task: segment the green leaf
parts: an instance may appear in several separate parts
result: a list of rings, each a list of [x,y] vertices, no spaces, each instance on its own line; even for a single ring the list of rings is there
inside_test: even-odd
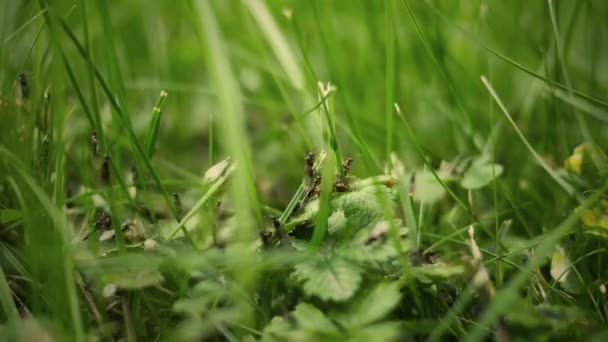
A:
[[[320,339],[312,333],[304,330],[300,330],[283,317],[277,316],[272,319],[269,324],[267,324],[263,331],[263,335],[261,339],[262,342],[273,342],[296,341],[316,341]]]
[[[389,341],[396,341],[400,336],[402,330],[399,322],[386,322],[363,327],[354,331],[350,332],[351,336],[347,341],[352,342],[365,342],[372,341],[376,342]]]
[[[296,265],[292,275],[296,280],[300,282],[303,290],[307,295],[314,296],[326,301],[345,301],[352,297],[359,287],[361,280],[361,274],[362,270],[357,266],[335,255],[325,255],[321,254],[313,257],[303,263]]]
[[[350,240],[339,242],[336,248],[336,253],[346,259],[360,263],[382,263],[398,256],[398,252],[388,236],[388,230],[391,228],[388,222],[383,220],[362,229]],[[401,240],[401,247],[404,252],[411,248],[411,244],[409,240],[405,238],[408,232],[407,228],[401,226],[401,222],[396,220],[394,224],[398,227]]]
[[[221,300],[227,296],[226,288],[214,281],[206,280],[196,284],[192,290],[190,296],[177,300],[173,306],[173,310],[177,312],[193,315],[196,315],[207,311],[211,304]]]
[[[343,210],[339,209],[336,209],[331,215],[328,219],[328,228],[329,234],[333,234],[341,230],[345,227],[347,223],[347,219],[346,218]]]
[[[348,228],[352,231],[357,231],[380,220],[383,216],[384,210],[383,205],[389,204],[393,204],[390,195],[389,189],[384,186],[372,185],[359,189],[361,190],[348,192],[340,195],[333,200],[332,204],[335,210],[339,209],[343,211],[347,221]]]
[[[100,280],[104,283],[112,283],[120,288],[127,289],[138,289],[162,283],[164,279],[162,275],[158,270],[161,262],[159,259],[148,256],[140,255],[133,253],[128,260],[119,258],[105,259],[107,263],[104,269],[100,275]]]
[[[156,270],[145,270],[143,271],[136,271],[120,273],[116,273],[104,274],[102,278],[104,282],[116,284],[119,288],[130,289],[138,289],[162,283],[164,279],[161,273]]]
[[[355,328],[378,321],[383,318],[393,310],[399,303],[401,296],[397,283],[393,283],[384,282],[377,285],[372,289],[363,295],[356,299],[348,311],[340,320],[346,327]]]
[[[287,320],[280,316],[276,316],[266,325],[263,331],[264,334],[261,341],[271,342],[278,341],[282,341],[285,339],[289,332],[293,330],[292,326]]]
[[[390,189],[383,185],[386,181],[386,177],[372,177],[356,181],[351,184],[351,191],[334,195],[332,201],[333,215],[329,217],[329,229],[331,234],[342,230],[346,228],[353,232],[355,232],[371,224],[375,223],[383,217],[384,211],[383,205],[389,204],[393,206]],[[313,220],[319,211],[319,199],[314,199],[305,206],[302,213],[295,217],[288,223],[291,228],[300,223]],[[346,220],[341,220],[343,215]]]
[[[565,250],[560,246],[558,246],[552,257],[551,262],[550,272],[551,276],[555,281],[560,282],[565,282],[568,277],[571,266],[570,260],[566,254]]]
[[[445,188],[441,184],[435,177],[431,171],[424,170],[415,174],[414,193],[414,198],[419,201],[425,203],[434,203],[442,199],[446,192]]]
[[[500,176],[504,170],[500,164],[493,164],[488,158],[480,157],[474,161],[470,167],[465,173],[461,181],[461,186],[469,190],[479,189],[487,185],[496,177]]]
[[[301,303],[297,305],[293,315],[296,320],[298,327],[301,329],[332,335],[338,333],[336,326],[318,309],[313,305],[305,303]]]

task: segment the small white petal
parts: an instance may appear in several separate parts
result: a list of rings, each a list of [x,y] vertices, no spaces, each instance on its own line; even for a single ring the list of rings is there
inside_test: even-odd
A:
[[[117,286],[115,284],[111,283],[109,284],[108,284],[104,287],[102,292],[104,297],[107,298],[111,297],[115,295],[117,290]]]
[[[115,234],[114,230],[107,230],[103,232],[99,238],[99,242],[100,240],[101,242],[109,240],[113,238]]]
[[[146,239],[144,243],[144,250],[147,251],[154,250],[157,246],[158,245],[156,241],[152,239]]]

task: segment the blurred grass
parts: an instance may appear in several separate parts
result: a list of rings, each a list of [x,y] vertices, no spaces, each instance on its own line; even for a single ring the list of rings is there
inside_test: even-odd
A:
[[[435,247],[446,258],[461,255],[467,223],[479,225],[478,244],[492,253],[497,300],[482,311],[478,326],[459,319],[475,296],[467,287],[455,295],[453,306],[433,316],[430,308],[423,319],[447,320],[431,337],[447,333],[479,340],[493,323],[517,304],[517,298],[571,305],[606,323],[606,297],[596,289],[607,281],[605,252],[592,253],[574,267],[589,284],[584,298],[572,302],[562,289],[548,290],[544,297],[532,294],[545,283],[530,278],[532,273],[548,276],[544,268],[557,242],[568,246],[573,256],[597,251],[606,242],[583,233],[575,208],[592,194],[601,199],[607,161],[593,158],[599,174],[589,179],[573,176],[560,169],[575,147],[586,141],[607,152],[608,91],[607,24],[608,5],[603,1],[463,1],[432,0],[342,1],[250,0],[208,1],[33,1],[13,0],[0,3],[0,208],[20,211],[21,221],[1,221],[0,293],[3,320],[19,331],[10,295],[26,300],[15,304],[23,317],[25,308],[60,338],[82,340],[98,325],[116,330],[117,317],[141,338],[167,338],[179,320],[170,312],[174,301],[187,295],[194,269],[217,259],[206,242],[211,234],[215,245],[221,218],[215,216],[216,202],[228,202],[234,233],[226,243],[225,276],[234,281],[226,295],[233,307],[218,299],[204,324],[186,320],[185,331],[211,330],[229,340],[263,328],[276,311],[266,299],[255,300],[256,290],[278,291],[279,286],[262,277],[266,269],[257,263],[254,242],[261,228],[268,225],[268,212],[281,212],[293,198],[290,211],[302,195],[304,158],[309,151],[331,150],[338,170],[346,157],[354,157],[353,174],[364,178],[393,170],[391,153],[403,161],[404,176],[424,166],[449,190],[452,199],[430,205],[416,203],[401,182],[399,199],[416,248]],[[149,224],[159,242],[164,234],[161,222],[171,216],[202,258],[196,262],[184,245],[163,264],[164,284],[124,296],[131,317],[123,317],[110,310],[92,321],[90,303],[100,306],[105,302],[97,283],[77,288],[74,279],[107,269],[100,263],[84,266],[96,252],[95,241],[83,248],[75,242],[95,224],[99,198],[108,206],[124,264],[134,268],[121,226],[128,221],[142,221],[144,206],[161,212]],[[489,188],[469,192],[442,181],[436,171],[443,160],[455,163],[477,155],[487,155],[506,170]],[[227,198],[217,187],[201,185],[203,171],[229,155],[236,164]],[[321,208],[313,238],[316,248],[323,242],[331,212],[329,197],[323,197],[332,184],[326,176],[321,184]],[[513,239],[535,247],[538,259],[515,271],[506,257],[526,254],[505,249]],[[195,209],[183,219],[175,206],[174,193]],[[103,158],[109,155],[110,184],[99,182]],[[92,132],[98,134],[102,158],[90,157]],[[417,306],[443,300],[428,293],[416,294]],[[506,241],[501,240],[501,223],[511,219]],[[319,82],[337,87],[330,95],[319,89]],[[204,276],[213,279],[219,272],[211,267]],[[323,174],[334,172],[326,164]]]

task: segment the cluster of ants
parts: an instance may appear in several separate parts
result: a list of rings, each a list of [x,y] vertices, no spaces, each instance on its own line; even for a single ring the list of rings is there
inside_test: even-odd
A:
[[[305,189],[302,196],[296,204],[289,216],[297,214],[313,199],[320,195],[321,187],[321,176],[315,167],[316,155],[310,151],[305,158],[304,180],[305,184]],[[277,240],[283,243],[288,239],[288,235],[284,230],[278,218],[272,217],[272,223],[273,231],[262,231],[260,235],[263,245],[267,247],[273,245]],[[349,192],[350,188],[350,184],[349,175],[353,161],[353,158],[347,158],[342,163],[341,169],[333,185],[333,191],[337,193]],[[96,214],[95,229],[101,231],[106,231],[111,230],[112,224],[112,216],[106,211],[102,209]],[[99,172],[99,181],[106,186],[110,181],[110,158],[107,154],[103,156]],[[100,158],[100,149],[97,134],[93,131],[90,141],[91,153],[94,159]],[[120,226],[127,241],[137,240],[137,234],[128,234],[133,229],[132,224],[126,223]],[[176,206],[181,208],[181,203],[177,194],[173,194],[173,198]]]
[[[304,180],[305,178],[305,190],[302,197],[297,203],[290,214],[290,216],[299,212],[313,199],[319,196],[321,191],[321,176],[315,168],[315,160],[316,156],[313,152],[309,152],[305,159]],[[277,239],[284,245],[288,238],[288,235],[283,228],[281,223],[277,217],[272,217],[272,226],[275,232],[265,230],[260,233],[260,237],[264,247],[271,247]],[[350,190],[349,173],[354,159],[349,157],[343,161],[340,172],[333,185],[333,192],[340,193],[347,192]],[[299,227],[295,228],[292,234],[297,233]]]

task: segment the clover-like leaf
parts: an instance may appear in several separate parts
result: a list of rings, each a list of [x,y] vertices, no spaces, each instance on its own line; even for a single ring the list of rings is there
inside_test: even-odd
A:
[[[480,157],[474,161],[466,172],[465,172],[461,181],[461,186],[469,190],[479,189],[487,185],[495,178],[501,175],[503,171],[502,165],[492,163],[487,157]]]
[[[414,190],[414,198],[419,201],[425,203],[433,203],[438,201],[442,199],[446,192],[445,188],[443,186],[435,177],[432,172],[426,170],[416,173],[415,177]]]
[[[571,262],[564,249],[560,246],[558,246],[552,257],[551,262],[550,272],[551,276],[555,281],[560,282],[565,282],[568,277],[570,270],[571,266]]]

